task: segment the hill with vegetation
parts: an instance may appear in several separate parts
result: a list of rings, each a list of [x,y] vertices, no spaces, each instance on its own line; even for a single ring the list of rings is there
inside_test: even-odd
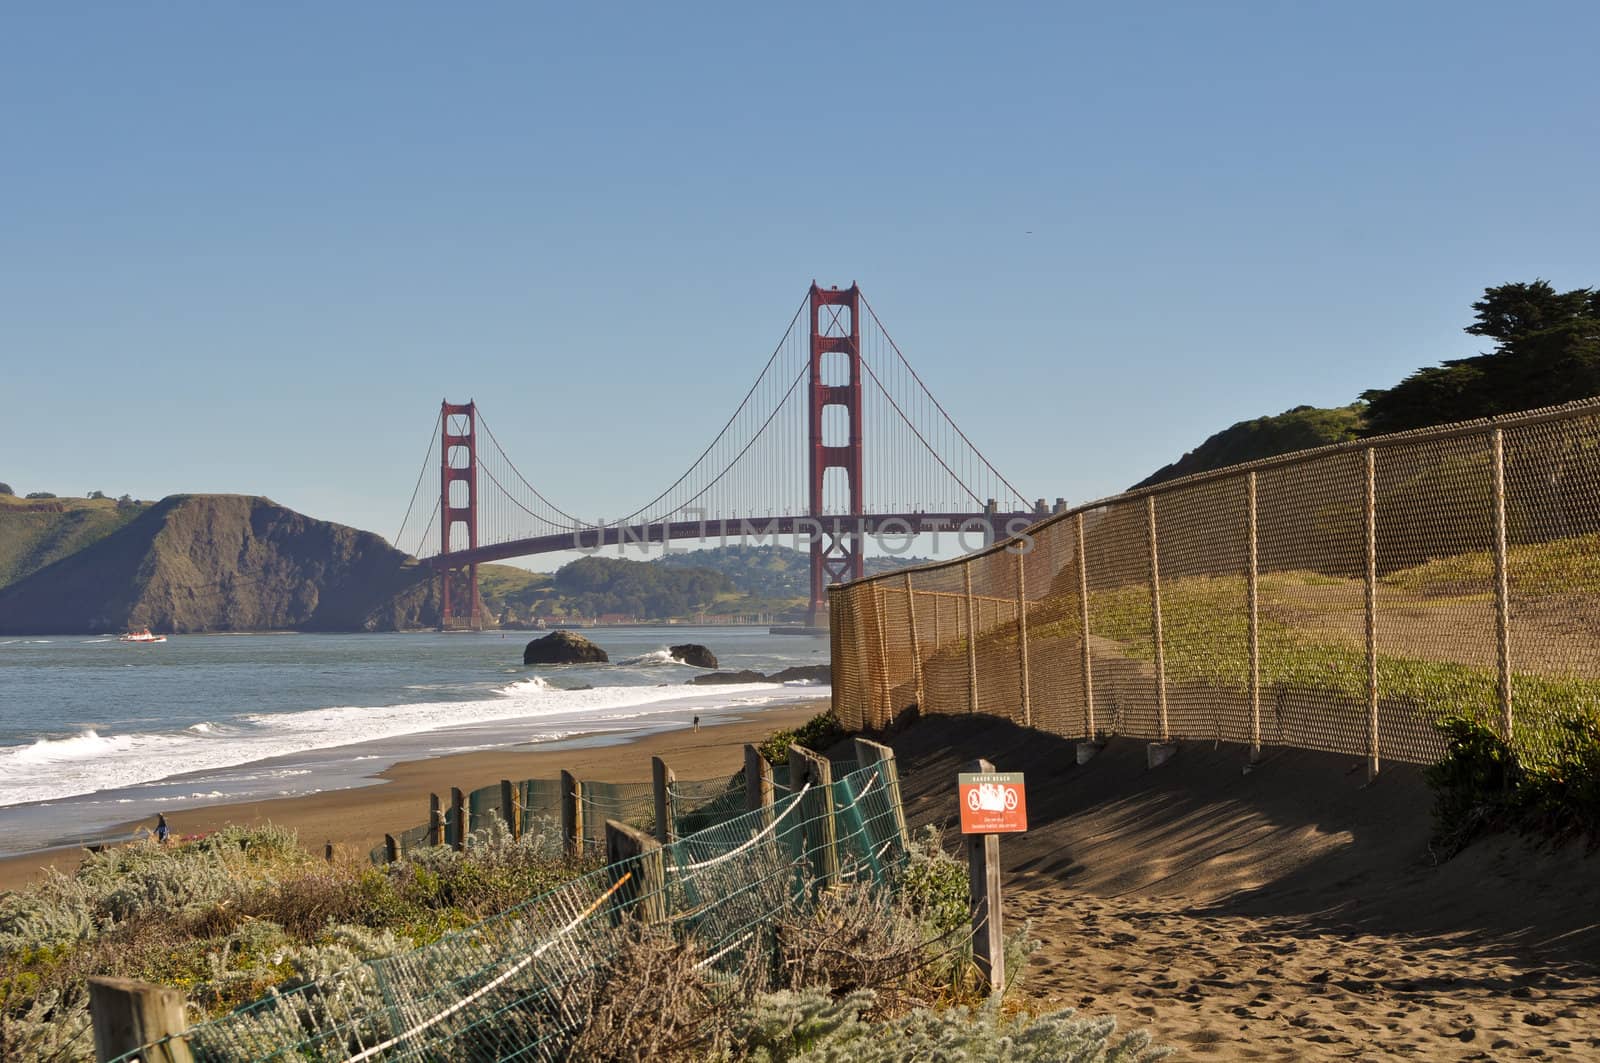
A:
[[[1600,396],[1600,290],[1586,288],[1560,292],[1544,280],[1491,287],[1473,307],[1475,318],[1463,331],[1493,341],[1491,351],[1418,369],[1393,387],[1365,391],[1356,404],[1331,409],[1301,406],[1276,416],[1240,422],[1208,438],[1199,447],[1132,486],[1142,487],[1209,470],[1350,439],[1511,413]]]
[[[435,583],[416,561],[371,533],[306,517],[264,498],[228,495],[179,495],[142,508],[119,527],[0,589],[0,634],[99,633],[146,626],[161,632],[276,630],[390,630],[438,623]]]
[[[733,545],[677,552],[645,561],[603,556],[583,557],[552,573],[531,572],[511,565],[485,564],[479,568],[480,593],[490,613],[504,626],[524,626],[538,620],[555,621],[612,616],[652,621],[766,614],[799,616],[809,596],[809,556],[803,552],[779,545]],[[924,561],[920,558],[873,557],[867,560],[868,575]]]
[[[1195,449],[1131,487],[1137,489],[1213,469],[1222,468],[1262,458],[1354,439],[1361,434],[1364,405],[1359,403],[1337,408],[1297,407],[1277,415],[1239,422],[1211,436]]]
[[[103,497],[94,498],[16,497],[8,491],[0,491],[0,588],[13,583],[114,533],[150,507],[150,503],[128,499],[117,501]]]

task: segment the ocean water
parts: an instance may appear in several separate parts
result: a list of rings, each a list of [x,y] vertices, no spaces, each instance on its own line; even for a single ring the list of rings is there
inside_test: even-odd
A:
[[[525,746],[603,735],[598,742],[674,727],[828,694],[826,686],[762,684],[703,687],[685,685],[699,671],[669,659],[668,643],[697,642],[711,647],[723,668],[763,671],[828,662],[826,638],[769,635],[764,628],[600,628],[584,632],[610,653],[610,665],[522,666],[522,646],[537,632],[174,636],[157,645],[123,644],[113,635],[0,638],[0,854],[103,839],[113,825],[171,810],[230,801],[263,800],[373,783],[370,775],[399,760],[505,746]]]

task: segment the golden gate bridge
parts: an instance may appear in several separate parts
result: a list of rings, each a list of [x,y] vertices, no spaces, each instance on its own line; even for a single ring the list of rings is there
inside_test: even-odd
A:
[[[479,626],[478,564],[545,553],[677,541],[792,540],[808,544],[811,564],[809,624],[825,606],[826,585],[864,576],[867,539],[950,532],[981,535],[983,543],[1016,533],[1048,513],[1042,498],[1029,507],[1024,497],[973,444],[923,382],[857,286],[824,289],[813,283],[751,388],[731,417],[684,473],[651,500],[616,520],[585,521],[549,501],[506,455],[476,403],[442,403],[423,469],[395,544],[424,560],[440,577],[442,627]],[[436,453],[439,491],[430,515],[417,505]],[[465,574],[466,616],[456,616],[450,588]]]

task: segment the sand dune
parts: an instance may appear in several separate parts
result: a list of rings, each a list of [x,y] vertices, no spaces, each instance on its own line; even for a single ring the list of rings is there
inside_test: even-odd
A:
[[[1429,853],[1429,795],[1416,768],[1392,764],[1368,787],[1363,766],[1347,757],[1275,750],[1246,774],[1244,750],[1236,746],[1186,745],[1172,763],[1149,772],[1142,743],[1117,741],[1080,768],[1069,743],[982,717],[927,720],[889,738],[899,754],[909,815],[914,823],[954,821],[954,776],[968,757],[984,755],[1001,769],[1027,772],[1030,832],[1001,842],[1012,927],[1027,918],[1043,946],[1029,964],[1020,993],[1037,1003],[1076,1006],[1142,1025],[1191,1056],[1219,1059],[1600,1059],[1600,859],[1576,844],[1557,849],[1509,837],[1485,838],[1455,859],[1438,864]]]

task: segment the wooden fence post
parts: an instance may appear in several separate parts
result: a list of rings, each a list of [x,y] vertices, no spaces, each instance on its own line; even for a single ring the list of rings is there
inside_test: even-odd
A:
[[[385,854],[386,863],[395,863],[399,858],[399,849],[398,842],[392,834],[385,834],[384,838]]]
[[[909,852],[910,838],[903,807],[895,753],[889,746],[863,738],[855,738],[854,743],[859,769],[876,768],[879,775],[879,783],[884,787],[891,812],[893,826],[903,852]]]
[[[999,834],[969,834],[965,836],[969,871],[969,883],[974,960],[991,996],[998,996],[1004,989],[1006,982],[1004,947],[1003,909],[999,854]],[[977,759],[968,766],[968,771],[986,773],[995,771],[994,765],[986,759]]]
[[[1510,635],[1507,522],[1504,467],[1504,448],[1503,431],[1496,427],[1492,433],[1494,569],[1496,616],[1497,680],[1502,736],[1509,747],[1514,744]]]
[[[569,771],[562,771],[560,777],[561,799],[561,825],[564,850],[569,857],[582,856],[584,841],[584,827],[582,803],[582,783]]]
[[[664,850],[657,840],[644,832],[614,820],[606,820],[605,825],[606,855],[615,875],[631,872],[633,877],[618,890],[612,909],[618,918],[624,910],[630,910],[647,925],[665,922],[667,915],[667,898]]]
[[[468,830],[468,826],[466,818],[466,802],[465,793],[458,787],[451,787],[451,807],[450,811],[454,822],[454,831],[451,840],[452,847],[458,852],[464,852]]]
[[[180,990],[124,978],[95,976],[88,979],[89,1007],[93,1028],[96,1059],[104,1063],[141,1049],[143,1063],[192,1063],[193,1057],[184,1034],[187,1028],[184,1010],[184,997]]]
[[[830,762],[824,757],[795,743],[789,751],[789,769],[791,792],[798,793],[809,782],[813,793],[809,800],[802,798],[808,808],[817,810],[814,815],[808,815],[806,809],[802,810],[805,846],[817,875],[824,887],[832,887],[839,882],[839,872],[834,803]]]
[[[445,842],[445,820],[440,797],[435,793],[430,793],[430,819],[429,823],[430,845],[435,846],[443,846]]]
[[[675,774],[658,755],[652,758],[652,782],[654,794],[655,836],[658,842],[664,845],[672,844],[676,840],[675,805],[671,791],[675,781]]]
[[[521,787],[507,779],[501,779],[501,811],[513,841],[520,841],[522,832]]]
[[[746,744],[744,748],[744,765],[746,789],[746,806],[748,811],[759,811],[763,829],[773,821],[774,793],[772,766],[754,745]]]
[[[1379,774],[1379,721],[1378,714],[1379,698],[1376,614],[1377,610],[1376,571],[1376,499],[1375,448],[1369,446],[1365,451],[1365,587],[1368,714],[1368,757],[1367,772],[1369,783]]]

